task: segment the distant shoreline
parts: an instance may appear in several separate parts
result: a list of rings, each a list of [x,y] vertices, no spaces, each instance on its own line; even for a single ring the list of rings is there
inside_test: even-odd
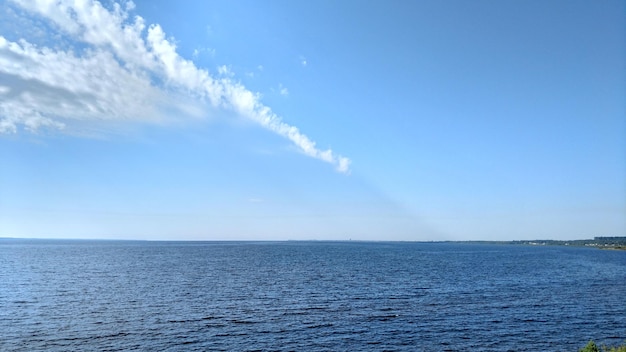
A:
[[[112,242],[173,242],[188,243],[199,242],[230,243],[245,242],[253,243],[290,242],[348,242],[395,243],[437,243],[482,244],[518,245],[539,246],[561,246],[584,247],[589,247],[601,249],[626,250],[626,237],[596,237],[593,239],[571,240],[515,240],[507,241],[485,240],[459,240],[461,241],[449,240],[415,241],[385,241],[363,240],[316,240],[312,239],[306,240],[167,240],[123,239],[100,239],[96,238],[92,239],[66,238],[30,238],[8,237],[0,237],[0,241],[68,241],[87,242],[91,241]]]
[[[464,243],[474,243],[497,244],[522,245],[541,246],[564,246],[587,247],[592,247],[602,249],[626,250],[626,237],[594,237],[594,239],[570,240],[524,240],[502,241],[451,241],[449,242]]]

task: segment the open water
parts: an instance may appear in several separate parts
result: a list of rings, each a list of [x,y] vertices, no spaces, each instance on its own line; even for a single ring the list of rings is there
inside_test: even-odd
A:
[[[586,248],[438,243],[299,242],[170,242],[6,240],[0,240],[0,351],[138,350],[163,351],[223,350],[236,351],[576,351],[590,339],[612,345],[626,342],[626,252]]]

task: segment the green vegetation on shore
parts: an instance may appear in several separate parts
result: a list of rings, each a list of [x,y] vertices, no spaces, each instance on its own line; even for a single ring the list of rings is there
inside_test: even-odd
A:
[[[535,245],[566,246],[575,246],[594,247],[604,249],[615,249],[626,250],[626,237],[618,237],[614,236],[612,237],[594,237],[594,239],[572,240],[526,240],[504,241],[470,241],[468,242],[481,243],[513,244],[518,245]]]
[[[606,346],[598,347],[593,340],[592,340],[588,342],[586,346],[580,349],[579,352],[626,352],[626,344],[624,345],[619,346],[615,347],[608,347]]]
[[[546,240],[524,241],[512,241],[518,244],[541,245],[554,245],[577,246],[581,246],[594,247],[606,249],[626,249],[626,237],[594,237],[594,239],[576,240],[569,240],[565,241],[561,240]]]

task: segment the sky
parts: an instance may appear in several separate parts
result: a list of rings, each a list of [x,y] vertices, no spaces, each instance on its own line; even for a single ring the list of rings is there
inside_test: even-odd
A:
[[[88,0],[0,0],[0,237],[175,240],[395,240],[401,241],[571,239],[626,235],[626,3],[620,0],[488,1],[327,1],[250,0],[101,2]]]

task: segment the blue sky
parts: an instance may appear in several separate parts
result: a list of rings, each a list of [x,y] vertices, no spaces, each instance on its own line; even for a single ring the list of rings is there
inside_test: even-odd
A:
[[[626,235],[626,4],[622,1],[207,1],[138,1],[131,3],[80,1],[0,1],[0,236],[180,240],[316,239],[405,240],[452,240],[569,239]]]

